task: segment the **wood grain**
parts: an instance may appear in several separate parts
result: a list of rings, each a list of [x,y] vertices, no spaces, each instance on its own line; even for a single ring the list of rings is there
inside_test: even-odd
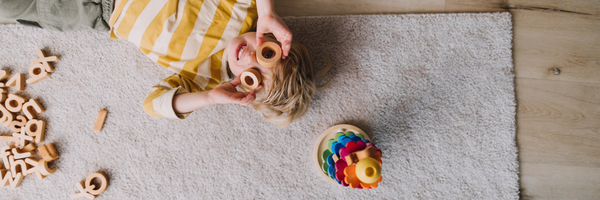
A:
[[[507,0],[471,0],[467,1],[463,0],[446,0],[446,4],[445,9],[446,12],[494,12],[507,11],[506,7],[508,6]]]
[[[521,199],[525,200],[540,199],[598,199],[600,191],[600,168],[596,167],[583,167],[527,163],[521,163]]]
[[[551,11],[541,10],[531,10],[517,9],[511,10],[514,20],[514,52],[515,72],[517,77],[584,82],[591,83],[600,83],[600,17],[585,15]],[[559,74],[555,74],[555,68],[558,69]]]
[[[275,11],[281,16],[333,15],[362,14],[400,13],[419,13],[444,12],[445,0],[379,0],[375,1],[371,0],[292,0],[277,0],[275,3]]]
[[[518,105],[517,118],[517,140],[519,145],[520,161],[523,162],[576,166],[587,167],[600,167],[600,161],[600,123],[600,89],[600,85],[587,83],[542,80],[522,78],[516,78],[517,85],[516,89]]]

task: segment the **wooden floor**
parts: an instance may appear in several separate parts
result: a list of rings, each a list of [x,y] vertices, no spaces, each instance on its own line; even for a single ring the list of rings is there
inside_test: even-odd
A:
[[[600,199],[600,1],[594,0],[424,0],[276,0],[276,10],[282,16],[327,15],[393,13],[486,12],[508,11],[512,14],[514,27],[513,53],[515,65],[516,83],[516,94],[518,106],[517,119],[517,139],[519,150],[521,199]]]

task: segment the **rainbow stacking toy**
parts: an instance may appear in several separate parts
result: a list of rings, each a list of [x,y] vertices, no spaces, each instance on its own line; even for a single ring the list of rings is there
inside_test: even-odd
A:
[[[314,160],[320,174],[330,182],[347,187],[361,189],[373,189],[377,187],[378,183],[382,181],[381,172],[381,159],[382,155],[380,150],[376,148],[374,144],[370,142],[370,138],[360,129],[354,126],[345,124],[341,124],[332,127],[323,132],[319,138],[315,146],[315,150]]]

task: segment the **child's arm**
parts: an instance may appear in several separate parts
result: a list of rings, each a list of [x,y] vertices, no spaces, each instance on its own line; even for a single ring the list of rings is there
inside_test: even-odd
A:
[[[282,50],[282,59],[285,59],[289,52],[291,45],[292,37],[292,33],[280,17],[276,13],[274,9],[274,5],[273,0],[256,0],[257,10],[258,14],[257,29],[257,41],[258,45],[261,45],[263,40],[263,34],[266,33],[273,33],[273,34],[281,44]]]
[[[212,90],[192,93],[188,93],[176,95],[173,100],[173,108],[176,113],[188,113],[201,108],[215,104],[234,104],[249,105],[256,98],[255,94],[263,87],[260,86],[254,90],[248,93],[239,92],[236,88],[241,82],[240,79],[240,75],[233,80],[227,83],[222,84]]]

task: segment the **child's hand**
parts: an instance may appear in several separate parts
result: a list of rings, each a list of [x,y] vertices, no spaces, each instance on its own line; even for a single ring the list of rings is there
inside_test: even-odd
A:
[[[236,87],[241,83],[240,76],[237,76],[234,80],[227,83],[222,84],[212,90],[209,91],[209,97],[213,104],[240,104],[245,106],[249,105],[253,101],[254,101],[256,97],[256,92],[263,88],[262,84],[255,89],[248,93],[245,93],[237,91]]]
[[[285,23],[276,13],[273,12],[259,17],[257,24],[257,29],[256,33],[257,37],[257,43],[259,46],[263,43],[264,33],[273,33],[274,35],[281,44],[282,50],[282,59],[285,59],[289,52],[291,46],[292,36],[291,32]]]

